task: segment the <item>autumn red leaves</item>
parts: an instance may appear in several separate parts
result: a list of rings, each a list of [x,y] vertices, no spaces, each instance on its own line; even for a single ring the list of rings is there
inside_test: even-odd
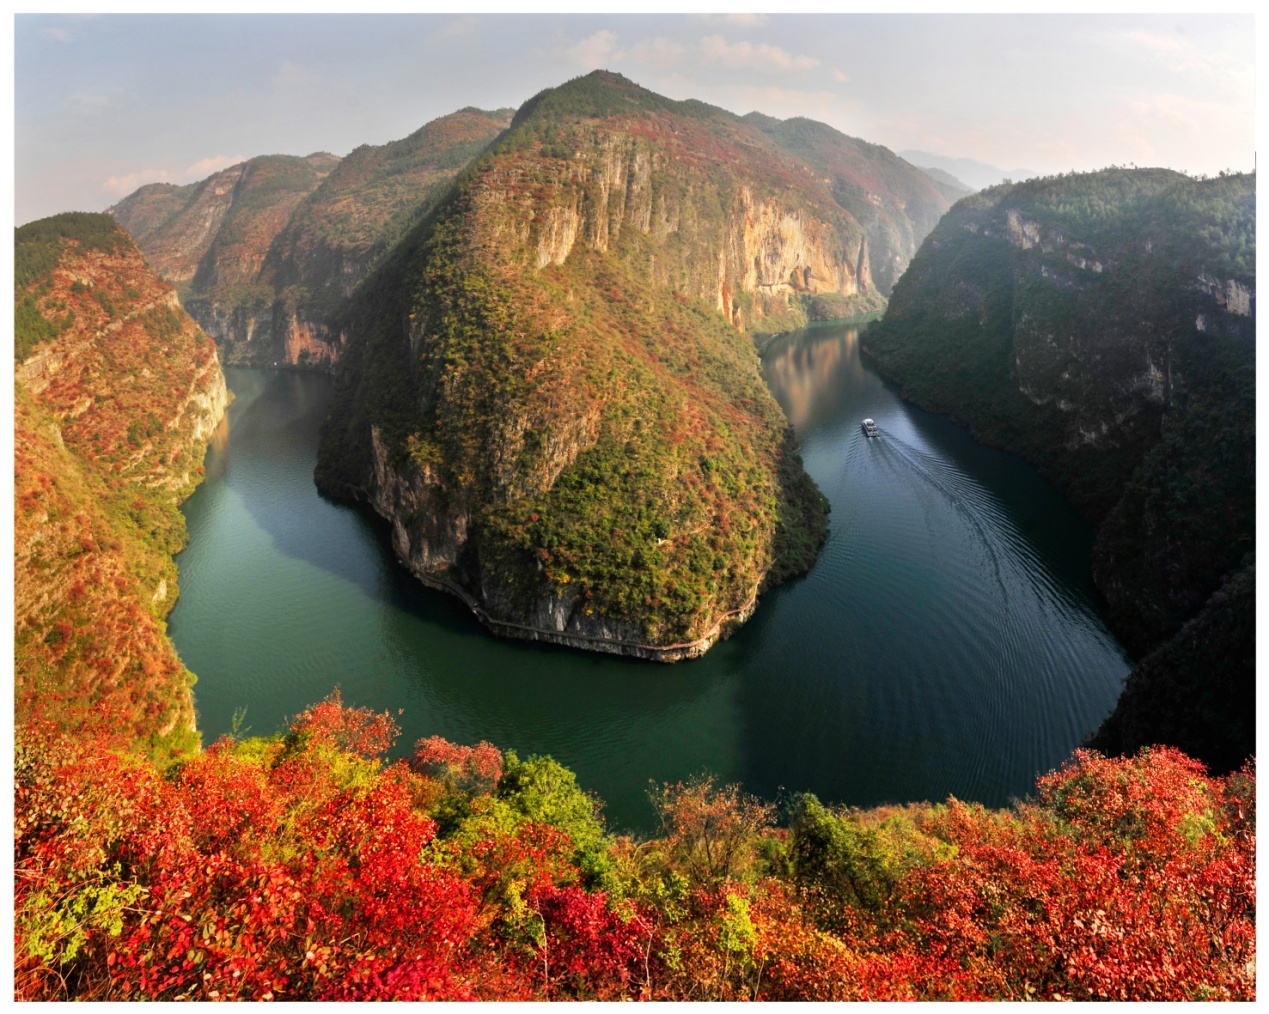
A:
[[[32,722],[19,731],[16,776],[16,984],[25,999],[977,999],[1123,999],[1248,998],[1254,995],[1254,776],[1250,769],[1218,780],[1172,749],[1157,749],[1128,761],[1083,754],[1039,782],[1034,799],[1004,812],[954,802],[867,811],[833,811],[809,796],[796,797],[777,828],[775,808],[705,779],[655,791],[661,833],[647,842],[609,836],[572,774],[548,758],[520,759],[486,744],[465,748],[433,736],[406,761],[381,761],[396,732],[391,717],[344,706],[337,695],[299,715],[285,736],[218,744],[167,772]]]

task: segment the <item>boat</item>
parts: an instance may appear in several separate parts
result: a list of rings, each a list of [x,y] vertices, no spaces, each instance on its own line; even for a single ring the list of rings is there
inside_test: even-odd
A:
[[[861,426],[862,430],[866,437],[879,437],[879,428],[871,418],[866,418],[862,420]]]

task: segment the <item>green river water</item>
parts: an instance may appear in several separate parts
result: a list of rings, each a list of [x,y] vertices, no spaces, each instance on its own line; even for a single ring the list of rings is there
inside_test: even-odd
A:
[[[196,702],[205,743],[230,730],[235,711],[245,708],[250,734],[268,734],[339,685],[346,703],[400,713],[399,754],[428,734],[555,756],[603,799],[610,827],[653,831],[648,782],[675,781],[706,770],[768,798],[808,789],[827,801],[859,805],[955,797],[997,806],[1028,792],[1037,774],[1059,764],[1113,707],[1129,663],[1097,614],[1089,574],[1092,531],[1024,461],[975,443],[963,428],[905,403],[859,357],[857,328],[835,324],[780,338],[763,357],[764,376],[800,435],[806,467],[832,503],[830,538],[809,575],[767,595],[747,625],[700,660],[669,666],[494,638],[455,599],[423,588],[394,560],[382,525],[355,508],[323,498],[312,483],[319,427],[330,400],[331,378],[297,372],[226,369],[235,401],[206,458],[207,479],[185,505],[191,542],[179,556],[181,594],[168,629],[186,665],[198,675]],[[877,421],[882,436],[868,441],[858,426],[865,415]]]

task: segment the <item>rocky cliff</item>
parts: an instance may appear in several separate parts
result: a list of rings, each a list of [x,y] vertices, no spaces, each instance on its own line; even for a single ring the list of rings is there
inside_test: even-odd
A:
[[[274,156],[255,158],[187,187],[156,185],[141,188],[109,211],[131,232],[161,275],[177,283],[187,309],[219,344],[225,362],[236,365],[332,367],[341,353],[343,337],[331,324],[336,309],[386,249],[435,202],[456,173],[510,121],[509,109],[492,113],[467,109],[433,121],[405,139],[378,146],[361,145],[342,160],[322,152],[305,158]]]
[[[759,590],[809,567],[825,531],[825,503],[800,466],[787,424],[762,382],[746,326],[807,293],[871,296],[866,234],[799,163],[749,124],[710,106],[666,101],[615,75],[597,73],[536,97],[518,112],[510,131],[461,176],[453,192],[358,290],[344,324],[350,339],[334,405],[325,426],[317,476],[324,490],[365,500],[392,523],[395,550],[421,580],[461,595],[496,632],[667,660],[697,655],[753,610]]]
[[[64,728],[91,726],[127,740],[139,739],[160,754],[197,745],[190,676],[165,637],[163,619],[177,598],[176,569],[170,557],[184,542],[184,521],[176,506],[201,478],[203,449],[226,409],[227,391],[214,344],[180,308],[173,288],[156,277],[129,236],[105,215],[68,214],[26,225],[16,233],[16,312],[19,335],[15,385],[15,674],[18,719],[51,719]]]
[[[806,165],[829,188],[835,201],[850,212],[866,232],[870,253],[872,280],[882,295],[888,296],[922,242],[955,200],[969,191],[946,188],[884,147],[844,135],[828,125],[800,117],[779,121],[756,112],[744,117]]]
[[[980,437],[1031,458],[1099,526],[1092,570],[1114,630],[1136,654],[1154,651],[1174,637],[1249,560],[1254,546],[1254,455],[1255,217],[1254,176],[1196,180],[1164,170],[1110,170],[995,187],[960,202],[929,237],[894,293],[885,318],[865,335],[865,347],[911,398],[965,421]],[[1202,684],[1200,653],[1186,650],[1189,686]],[[1146,724],[1130,721],[1119,726],[1141,730]],[[1254,679],[1247,667],[1234,680]],[[1241,727],[1229,711],[1229,729]],[[1195,752],[1194,741],[1175,744]]]

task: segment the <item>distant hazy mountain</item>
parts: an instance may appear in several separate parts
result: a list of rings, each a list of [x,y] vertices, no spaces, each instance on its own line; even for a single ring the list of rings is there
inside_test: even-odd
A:
[[[976,191],[969,186],[951,174],[940,169],[932,167],[918,167],[938,185],[941,191],[954,201]]]
[[[1008,178],[1016,182],[1038,176],[1037,172],[1026,169],[1005,170],[970,158],[954,158],[917,150],[906,150],[899,153],[902,158],[923,169],[940,170],[973,190],[980,190],[997,184]]]

